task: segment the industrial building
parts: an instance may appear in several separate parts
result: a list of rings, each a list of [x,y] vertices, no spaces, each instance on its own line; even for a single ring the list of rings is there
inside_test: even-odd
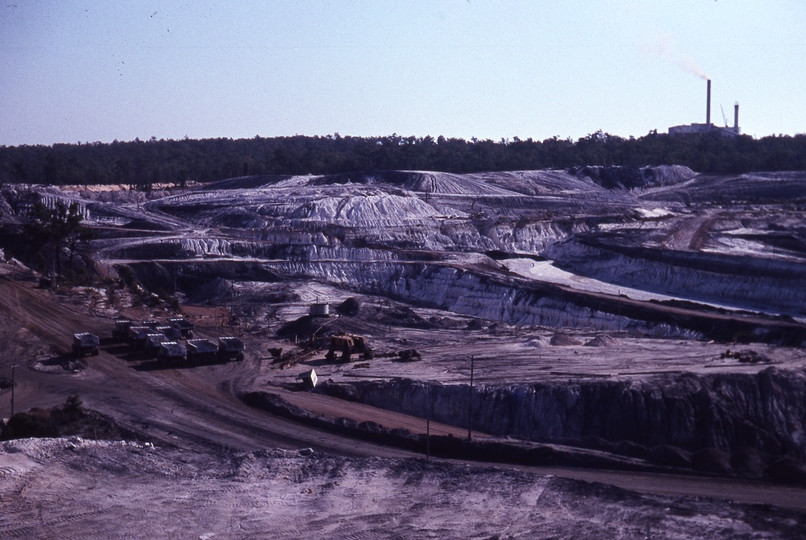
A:
[[[717,133],[724,136],[731,137],[737,136],[741,133],[738,120],[739,112],[739,105],[737,101],[734,106],[734,123],[732,127],[727,127],[727,120],[725,127],[720,127],[711,123],[711,80],[707,79],[707,86],[706,121],[704,124],[695,123],[686,125],[673,126],[669,128],[669,134],[674,136],[679,135]]]

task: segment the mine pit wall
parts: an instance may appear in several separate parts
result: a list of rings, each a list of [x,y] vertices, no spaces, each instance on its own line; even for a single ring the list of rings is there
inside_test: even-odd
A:
[[[594,239],[577,239],[550,247],[548,255],[561,268],[608,282],[681,297],[732,305],[755,307],[771,313],[787,313],[797,316],[806,316],[806,264],[800,262],[784,261],[693,252],[673,252],[641,248],[603,245]]]
[[[550,221],[539,221],[523,223],[515,222],[496,222],[491,224],[477,223],[476,225],[483,238],[491,240],[494,244],[494,249],[516,253],[542,254],[552,245],[573,235],[589,231],[591,227],[586,221],[567,220],[554,220]],[[461,238],[456,238],[457,245],[464,245]],[[482,250],[483,246],[480,241],[475,249]]]
[[[727,374],[702,376],[687,374],[641,381],[573,381],[504,386],[475,386],[472,395],[472,428],[476,430],[498,436],[590,447],[592,440],[602,440],[599,446],[629,442],[632,454],[640,454],[660,445],[674,446],[689,452],[712,449],[738,455],[751,450],[773,456],[786,456],[802,461],[806,458],[806,378],[803,373],[785,372],[769,368],[753,375]],[[434,420],[459,427],[467,427],[470,394],[468,384],[445,385],[407,380],[363,381],[349,384],[349,389],[325,386],[325,391],[385,409]]]
[[[442,264],[393,261],[354,262],[332,261],[293,261],[271,262],[227,260],[200,260],[199,262],[179,261],[144,262],[130,264],[138,280],[150,291],[173,290],[175,280],[180,291],[192,291],[217,279],[275,282],[292,279],[314,279],[360,293],[389,297],[420,306],[451,311],[455,313],[523,326],[570,327],[600,331],[624,330],[657,337],[700,338],[735,341],[739,335],[746,342],[757,341],[790,345],[799,345],[806,340],[806,329],[802,326],[771,323],[763,326],[748,322],[710,319],[706,316],[671,314],[651,306],[619,306],[613,299],[570,292],[549,284],[525,284],[517,279],[497,279],[476,271],[470,271]]]
[[[767,342],[788,345],[800,345],[806,341],[806,329],[801,325],[776,324],[773,320],[761,326],[749,322],[711,319],[708,315],[667,313],[652,306],[621,306],[612,299],[568,291],[550,284],[525,283],[516,279],[510,280],[493,278],[478,272],[437,264],[390,262],[371,263],[289,262],[270,264],[271,270],[281,276],[305,276],[364,293],[390,297],[417,305],[523,326],[569,327],[602,331],[624,330],[657,337],[704,338],[725,341]]]
[[[449,310],[456,313],[512,324],[531,326],[570,327],[612,330],[631,327],[640,328],[645,332],[678,337],[691,337],[697,333],[671,325],[649,324],[577,304],[570,298],[565,298],[549,285],[542,290],[529,290],[498,282],[476,273],[445,265],[418,263],[380,262],[371,264],[312,262],[299,263],[287,262],[272,264],[271,269],[281,275],[312,277],[367,294],[386,296],[425,307]]]
[[[599,309],[575,303],[574,296],[564,295],[550,285],[538,290],[529,290],[497,282],[475,273],[444,265],[393,261],[350,262],[310,261],[303,262],[209,261],[196,262],[180,261],[143,262],[129,264],[138,280],[150,291],[173,290],[175,278],[180,290],[191,291],[216,279],[275,282],[295,278],[315,279],[364,294],[375,294],[426,307],[449,310],[455,313],[518,325],[586,328],[600,330],[633,329],[650,335],[694,338],[701,337],[699,331],[677,326],[672,322],[649,322],[607,312],[604,305]]]

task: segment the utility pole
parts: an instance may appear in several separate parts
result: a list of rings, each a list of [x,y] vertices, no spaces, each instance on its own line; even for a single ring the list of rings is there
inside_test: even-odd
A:
[[[234,325],[235,314],[234,309],[234,301],[235,293],[234,282],[230,282],[230,325]]]
[[[431,389],[429,385],[427,392],[428,410],[427,414],[426,431],[426,446],[427,460],[430,460],[430,422],[432,411],[431,393]]]
[[[15,369],[17,366],[15,363],[12,367],[11,390],[11,416],[15,415],[14,414],[15,402]]]
[[[474,355],[471,355],[471,360],[470,383],[469,389],[468,412],[468,441],[472,441],[472,401],[473,391],[474,369]]]

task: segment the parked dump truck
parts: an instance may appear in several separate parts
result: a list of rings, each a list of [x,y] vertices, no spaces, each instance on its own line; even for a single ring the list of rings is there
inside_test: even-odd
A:
[[[189,339],[193,338],[193,330],[195,329],[195,325],[184,318],[171,318],[168,320],[169,326],[170,325],[176,329],[181,333],[182,338]]]
[[[190,364],[212,363],[217,361],[219,348],[216,344],[206,339],[189,339],[187,342],[187,359]]]
[[[86,355],[90,355],[95,356],[99,354],[99,348],[100,341],[98,337],[88,332],[82,332],[73,334],[73,339],[72,350],[75,356],[80,358]]]
[[[114,341],[119,342],[123,342],[127,341],[129,334],[129,329],[133,323],[130,319],[124,318],[114,320],[115,327],[112,332],[112,337]]]
[[[165,325],[155,327],[155,331],[163,334],[169,340],[177,341],[183,338],[182,334],[176,327]]]
[[[227,362],[233,359],[241,362],[244,358],[244,353],[245,347],[243,341],[233,336],[227,336],[225,337],[220,337],[218,341],[218,356],[220,361]]]
[[[128,345],[134,350],[138,351],[144,349],[148,333],[155,333],[151,327],[145,326],[130,326],[128,336]]]
[[[162,343],[171,340],[162,333],[158,332],[146,334],[146,339],[144,349],[146,356],[150,358],[155,358],[158,354]]]
[[[160,348],[157,357],[160,363],[164,365],[180,364],[185,362],[187,355],[187,350],[185,346],[175,341],[164,341],[160,344]]]
[[[336,360],[337,356],[341,362],[349,362],[351,359],[351,355],[355,354],[361,356],[365,359],[372,359],[373,355],[373,351],[368,345],[365,337],[343,333],[331,336],[331,341],[330,346],[325,358],[330,361]]]

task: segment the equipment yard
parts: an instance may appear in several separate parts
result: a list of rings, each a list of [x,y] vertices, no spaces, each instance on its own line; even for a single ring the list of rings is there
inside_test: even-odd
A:
[[[81,257],[96,283],[42,288],[41,274],[10,258],[0,265],[0,383],[14,371],[14,412],[60,407],[69,396],[79,395],[85,409],[107,417],[128,442],[100,433],[0,442],[0,537],[321,537],[799,538],[806,523],[806,175],[791,173],[707,177],[681,167],[657,167],[641,188],[603,187],[598,168],[464,175],[416,172],[284,177],[243,177],[183,190],[153,192],[145,203],[140,194],[38,186],[43,201],[79,202],[85,224],[96,233]],[[20,236],[14,203],[21,191],[7,184],[2,197],[4,246]],[[1,384],[0,415],[10,418],[11,385]]]

